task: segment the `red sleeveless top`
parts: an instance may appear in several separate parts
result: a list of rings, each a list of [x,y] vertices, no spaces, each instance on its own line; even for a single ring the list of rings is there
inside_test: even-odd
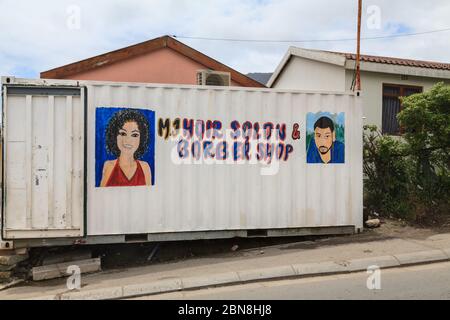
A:
[[[114,168],[107,182],[106,187],[123,187],[142,186],[146,186],[146,181],[143,169],[139,161],[136,161],[137,165],[136,171],[133,177],[129,180],[120,167],[119,160],[117,160]]]

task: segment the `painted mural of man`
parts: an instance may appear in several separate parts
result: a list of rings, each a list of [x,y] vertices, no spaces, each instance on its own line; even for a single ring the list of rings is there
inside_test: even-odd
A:
[[[328,164],[336,163],[334,164],[345,163],[345,145],[336,139],[336,135],[335,126],[333,120],[327,117],[321,117],[316,122],[314,126],[314,139],[311,140],[308,150],[307,157],[307,163],[313,164],[317,163]]]

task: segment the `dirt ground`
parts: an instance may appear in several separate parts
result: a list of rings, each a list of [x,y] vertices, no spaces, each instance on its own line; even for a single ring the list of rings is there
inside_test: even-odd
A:
[[[395,220],[387,219],[383,221],[381,227],[376,229],[366,229],[364,233],[360,235],[363,239],[365,236],[369,237],[373,236],[378,237],[393,238],[391,237],[400,238],[423,239],[436,234],[442,233],[446,233],[450,232],[450,217],[440,226],[431,227],[427,227],[415,226],[404,221]]]

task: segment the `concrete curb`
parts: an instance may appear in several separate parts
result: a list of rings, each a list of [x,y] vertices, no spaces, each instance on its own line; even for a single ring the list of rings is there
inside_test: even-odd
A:
[[[123,289],[123,293],[122,293],[124,297],[128,297],[146,295],[162,293],[169,292],[178,291],[183,289],[181,279],[175,278],[176,279],[161,280],[153,282],[141,284],[124,286]]]
[[[314,263],[292,265],[295,271],[297,276],[308,276],[323,275],[340,273],[347,272],[345,265],[331,261],[326,262]]]
[[[183,290],[200,288],[214,286],[225,285],[237,283],[241,281],[237,272],[228,272],[227,273],[217,274],[212,275],[208,277],[201,277],[203,276],[184,278],[182,280],[182,286]]]
[[[200,289],[208,287],[221,286],[236,284],[243,284],[256,281],[269,280],[277,280],[289,278],[329,275],[334,274],[343,274],[355,272],[365,271],[373,265],[382,269],[445,261],[450,261],[450,248],[448,249],[423,251],[417,252],[349,260],[347,261],[332,261],[291,265],[223,273],[206,276],[176,278],[160,280],[147,283],[97,289],[86,291],[69,292],[52,296],[39,297],[28,299],[31,300],[47,299],[56,300],[97,300],[120,299],[188,290]]]
[[[446,254],[450,261],[450,247],[449,249],[445,249],[442,251]]]
[[[272,279],[292,277],[296,275],[296,273],[292,265],[288,265],[286,266],[281,266],[268,268],[249,270],[241,271],[237,272],[239,278],[243,283],[248,282],[260,280]]]
[[[433,262],[449,260],[448,255],[442,250],[432,250],[428,251],[423,251],[419,252],[409,253],[394,255],[395,258],[399,261],[401,265],[409,265],[416,264]]]

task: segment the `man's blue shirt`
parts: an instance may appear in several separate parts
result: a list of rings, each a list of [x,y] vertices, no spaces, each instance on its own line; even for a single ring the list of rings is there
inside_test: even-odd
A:
[[[331,148],[331,159],[330,163],[340,164],[345,163],[345,144],[341,142],[336,140],[333,144]],[[309,146],[307,156],[307,163],[313,164],[318,163],[324,163],[321,157],[320,158],[320,153],[317,147],[314,139],[312,139]]]

